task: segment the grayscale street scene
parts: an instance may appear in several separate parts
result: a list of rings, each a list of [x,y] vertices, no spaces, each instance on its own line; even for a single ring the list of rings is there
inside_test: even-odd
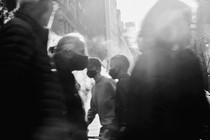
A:
[[[210,0],[0,0],[0,82],[2,110],[2,138],[9,140],[141,140],[210,140]]]

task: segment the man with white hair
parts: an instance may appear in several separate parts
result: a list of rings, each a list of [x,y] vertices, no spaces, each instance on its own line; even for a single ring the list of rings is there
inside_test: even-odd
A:
[[[49,0],[19,0],[20,7],[15,14],[15,18],[6,23],[1,30],[0,35],[1,40],[0,41],[1,47],[0,56],[0,80],[1,84],[0,88],[4,91],[1,98],[6,101],[5,106],[2,112],[5,116],[2,120],[7,124],[2,127],[7,132],[2,132],[7,136],[3,136],[7,139],[36,140],[50,139],[53,140],[61,140],[66,139],[65,130],[67,130],[67,123],[63,122],[62,115],[64,106],[60,99],[59,88],[56,79],[57,79],[51,70],[50,60],[47,53],[48,30],[42,27],[46,26],[52,10],[52,6]]]

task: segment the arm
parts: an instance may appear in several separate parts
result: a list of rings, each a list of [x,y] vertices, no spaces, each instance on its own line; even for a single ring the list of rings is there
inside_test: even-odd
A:
[[[90,104],[90,109],[88,110],[87,119],[87,123],[88,125],[91,124],[94,119],[96,114],[97,114],[97,110],[95,104],[93,100],[93,96],[92,96]],[[92,87],[92,89],[93,89],[93,88]],[[91,91],[92,93],[92,90]]]
[[[116,105],[115,101],[116,95],[116,85],[114,81],[111,80],[109,81],[105,84],[106,99],[103,100],[106,100],[105,106],[106,106],[104,109],[105,114],[108,118],[106,120],[105,124],[106,128],[112,130],[116,130],[117,125],[116,124],[116,114],[115,109]]]
[[[117,85],[115,98],[115,102],[116,106],[115,109],[116,115],[116,119],[119,120],[120,118],[120,114],[122,110],[123,106],[122,104],[122,100],[121,96],[123,96],[122,93],[123,95],[123,91],[120,85],[119,86],[119,82]]]

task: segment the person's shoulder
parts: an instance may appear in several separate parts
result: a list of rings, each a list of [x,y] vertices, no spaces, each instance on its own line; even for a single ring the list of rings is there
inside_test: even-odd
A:
[[[124,75],[119,79],[123,81],[126,80],[126,81],[129,80],[131,75],[130,74],[126,74]]]
[[[2,30],[2,31],[7,33],[8,34],[13,34],[15,35],[28,37],[28,36],[33,34],[32,28],[30,24],[25,21],[24,20],[17,17],[16,17],[12,19],[5,24]]]
[[[109,85],[116,86],[116,82],[111,78],[109,77],[103,76],[103,80],[102,80],[104,84]]]
[[[121,84],[128,83],[130,79],[131,75],[130,74],[126,74],[120,78],[118,82],[118,84]]]
[[[111,78],[106,76],[102,76],[103,81],[106,82],[113,82],[115,81]]]

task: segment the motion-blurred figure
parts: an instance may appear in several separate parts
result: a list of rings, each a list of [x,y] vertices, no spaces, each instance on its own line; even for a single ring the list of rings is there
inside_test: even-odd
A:
[[[60,40],[55,51],[54,57],[53,57],[59,78],[59,80],[62,86],[63,96],[64,101],[66,105],[66,110],[64,114],[69,123],[71,127],[70,128],[69,135],[71,140],[87,140],[87,125],[85,121],[85,111],[83,107],[83,103],[78,93],[79,88],[80,84],[76,81],[72,71],[84,70],[87,66],[88,58],[85,54],[85,42],[84,38],[81,34],[77,33],[71,33],[66,35],[62,38]]]
[[[190,51],[190,26],[191,12],[188,6],[181,2],[176,0],[159,0],[155,5],[148,13],[144,20],[139,37],[143,39],[140,47],[142,54],[137,61],[130,78],[129,95],[129,99],[128,103],[129,107],[129,125],[126,130],[123,139],[129,139],[137,138],[143,140],[193,140],[208,139],[210,122],[210,112],[208,103],[205,95],[203,78],[198,58]]]
[[[0,36],[0,50],[0,79],[1,85],[0,85],[4,107],[2,105],[2,122],[3,134],[5,139],[40,140],[47,139],[58,140],[65,140],[64,136],[67,126],[62,117],[63,104],[62,104],[59,92],[59,87],[55,76],[51,71],[50,59],[47,55],[48,30],[42,27],[46,26],[52,10],[52,6],[49,0],[19,0],[20,7],[16,13],[15,18],[11,20],[1,29]]]
[[[116,87],[115,104],[116,102],[116,119],[118,123],[119,130],[119,138],[117,139],[121,139],[120,137],[123,136],[123,132],[127,125],[128,120],[127,119],[129,114],[127,108],[127,101],[130,95],[128,93],[128,87],[130,78],[130,74],[128,74],[128,69],[130,65],[129,61],[127,57],[123,55],[116,55],[112,57],[110,61],[110,69],[109,73],[112,78],[114,79],[118,79],[118,81]]]
[[[87,119],[89,125],[94,119],[96,114],[100,115],[99,116],[99,119],[102,126],[100,130],[100,132],[99,136],[105,139],[109,140],[113,139],[116,132],[115,112],[115,90],[116,86],[114,80],[101,75],[101,61],[97,58],[89,58],[88,63],[87,71],[87,75],[89,78],[93,78],[95,80],[95,84],[93,86],[91,90],[92,95],[91,100],[90,109],[88,110]]]

